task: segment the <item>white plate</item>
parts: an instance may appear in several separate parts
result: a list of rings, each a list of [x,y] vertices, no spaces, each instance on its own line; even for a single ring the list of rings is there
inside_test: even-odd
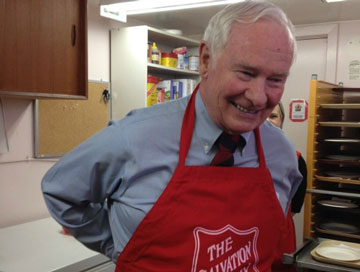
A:
[[[360,139],[354,138],[330,138],[328,139],[324,139],[325,142],[344,143],[360,143]]]
[[[329,207],[340,208],[358,208],[358,205],[354,203],[348,202],[339,201],[333,200],[322,200],[318,201],[318,203],[323,206]]]
[[[326,156],[325,157],[325,158],[333,160],[342,160],[346,161],[344,160],[355,161],[360,160],[360,156],[344,155],[328,155]]]
[[[355,261],[360,260],[360,252],[357,250],[350,247],[332,246],[323,246],[325,247],[320,247],[316,249],[316,253],[321,256],[327,258],[335,260],[344,261]]]

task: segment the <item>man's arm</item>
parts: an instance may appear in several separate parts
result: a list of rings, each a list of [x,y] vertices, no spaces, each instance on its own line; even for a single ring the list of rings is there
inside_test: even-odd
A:
[[[306,164],[301,154],[298,161],[299,165],[299,170],[303,177],[303,178],[292,200],[291,211],[293,213],[298,213],[301,211],[302,205],[303,205],[306,191],[307,183],[307,171]]]
[[[109,223],[107,204],[107,199],[110,198],[114,190],[118,188],[121,182],[122,172],[122,167],[125,163],[125,158],[121,158],[121,154],[126,154],[123,150],[126,146],[123,142],[120,135],[116,135],[117,130],[112,125],[89,139],[67,154],[47,172],[42,181],[42,189],[45,201],[49,211],[56,221],[69,230],[72,235],[89,248],[100,252],[112,258],[113,246],[113,241]]]

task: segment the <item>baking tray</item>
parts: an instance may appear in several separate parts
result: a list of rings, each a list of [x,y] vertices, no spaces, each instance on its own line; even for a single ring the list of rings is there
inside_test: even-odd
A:
[[[304,271],[304,269],[312,269],[316,271],[335,272],[359,272],[359,269],[344,266],[335,264],[318,261],[309,253],[323,241],[331,240],[319,237],[314,240],[310,238],[306,239],[306,240],[310,239],[310,244],[308,244],[304,247],[301,247],[297,253],[295,261],[297,271]]]
[[[336,236],[347,237],[347,238],[360,239],[360,235],[349,233],[337,231],[323,229],[318,227],[314,228],[320,233]]]
[[[360,255],[360,246],[359,244],[341,241],[333,240],[325,240],[327,241],[322,241],[318,246],[313,249],[310,253],[313,258],[318,261],[328,263],[344,266],[349,267],[360,269],[360,259],[355,261],[345,261],[329,258],[324,257],[319,255],[317,252],[318,249],[328,247],[336,247],[340,249],[343,248],[350,248],[352,249]]]

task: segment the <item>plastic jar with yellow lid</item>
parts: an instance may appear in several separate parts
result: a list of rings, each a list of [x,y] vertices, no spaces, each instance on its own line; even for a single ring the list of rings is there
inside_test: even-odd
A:
[[[162,65],[169,67],[176,68],[177,66],[177,55],[174,53],[162,53],[161,64]]]

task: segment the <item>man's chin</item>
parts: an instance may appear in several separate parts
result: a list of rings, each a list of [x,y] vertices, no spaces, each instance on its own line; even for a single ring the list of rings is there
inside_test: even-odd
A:
[[[240,124],[242,125],[233,126],[229,128],[229,131],[233,134],[240,134],[248,132],[254,130],[257,126],[258,125],[254,126],[254,124]]]

